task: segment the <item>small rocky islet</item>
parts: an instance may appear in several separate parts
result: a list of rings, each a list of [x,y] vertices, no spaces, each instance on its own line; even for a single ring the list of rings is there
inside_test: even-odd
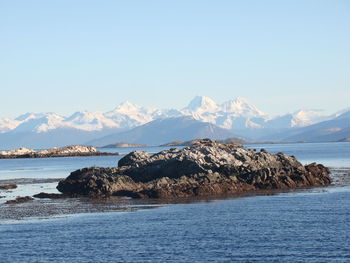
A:
[[[83,168],[73,172],[65,179],[59,182],[57,189],[66,196],[87,196],[91,197],[124,196],[135,198],[189,198],[187,197],[222,195],[264,190],[283,190],[316,186],[324,186],[331,183],[329,169],[321,164],[312,163],[304,166],[293,156],[289,156],[283,153],[273,154],[262,149],[258,152],[253,149],[247,149],[236,143],[221,143],[206,139],[202,139],[195,142],[190,146],[181,149],[175,148],[167,150],[151,155],[142,151],[133,151],[119,160],[118,167],[112,167],[108,168],[98,167]]]
[[[25,148],[21,148],[13,150],[5,151],[0,151],[0,159],[5,159],[26,158],[41,158],[60,157],[64,157],[87,156],[99,156],[116,155],[120,155],[117,153],[101,152],[92,146],[74,145],[69,146],[61,147],[55,147],[39,151],[36,151],[32,149]]]

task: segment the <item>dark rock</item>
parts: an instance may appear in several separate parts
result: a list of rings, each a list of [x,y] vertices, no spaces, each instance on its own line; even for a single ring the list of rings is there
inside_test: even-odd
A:
[[[107,168],[94,167],[81,169],[71,173],[65,180],[59,182],[57,189],[65,194],[73,194],[93,196],[107,196],[114,195],[138,198],[168,198],[202,196],[238,193],[246,191],[259,190],[285,189],[326,185],[330,184],[329,169],[319,164],[312,164],[304,166],[294,158],[283,153],[274,154],[264,151],[258,152],[244,148],[236,144],[222,144],[206,139],[182,149],[170,149],[151,155],[144,152],[132,152],[120,160],[117,167]]]
[[[33,195],[33,197],[38,198],[48,198],[53,199],[66,198],[69,196],[62,194],[50,193],[46,193],[42,192],[41,193]]]
[[[5,205],[6,204],[15,204],[27,202],[35,199],[29,196],[24,196],[26,197],[18,197],[15,199],[14,200],[10,200],[6,201]]]
[[[144,164],[143,161],[147,161],[149,158],[150,157],[148,153],[143,151],[133,151],[119,160],[118,165],[119,167],[126,166],[134,166],[138,167],[139,165]]]
[[[6,190],[13,189],[17,188],[17,185],[15,184],[8,184],[6,185],[0,185],[0,189],[2,190]]]

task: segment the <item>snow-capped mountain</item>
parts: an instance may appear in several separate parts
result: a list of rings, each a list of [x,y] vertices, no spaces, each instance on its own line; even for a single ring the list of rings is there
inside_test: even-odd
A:
[[[303,127],[307,126],[323,121],[327,120],[333,117],[327,116],[323,114],[321,110],[300,110],[298,111],[293,113],[292,115],[293,117],[291,123],[291,127]]]
[[[329,116],[323,115],[321,110],[311,110],[303,109],[294,112],[279,116],[274,117],[270,117],[270,118],[264,121],[266,122],[262,125],[266,128],[284,129],[287,128],[296,128],[308,126],[314,124],[318,122],[324,121],[332,118],[332,116]]]
[[[322,114],[322,111],[318,110],[299,110],[293,114],[293,117],[291,121],[291,127],[302,127],[306,126],[311,125],[317,122],[323,121],[328,118]]]
[[[17,126],[13,129],[8,132],[10,132],[14,133],[29,132],[37,132],[35,133],[45,132],[52,129],[56,129],[60,127],[60,123],[65,119],[61,116],[54,113],[41,113],[37,114],[33,113],[27,113],[22,115],[15,119],[17,122]]]
[[[0,119],[0,134],[3,133],[7,132],[16,128],[20,123],[20,121],[14,120],[7,118],[4,118]]]
[[[322,111],[314,110],[300,110],[280,116],[272,117],[266,114],[244,98],[238,98],[229,100],[220,104],[205,96],[197,96],[184,108],[180,110],[174,109],[156,109],[149,107],[142,107],[127,101],[123,102],[112,110],[107,112],[90,112],[86,111],[76,112],[67,117],[52,113],[26,113],[14,119],[4,118],[0,120],[0,148],[9,147],[21,147],[30,146],[36,148],[41,148],[40,141],[47,137],[47,145],[54,146],[62,146],[69,143],[82,143],[110,134],[123,132],[156,120],[178,117],[188,116],[198,121],[212,124],[218,127],[253,140],[268,140],[275,139],[275,134],[282,133],[340,117],[346,110],[340,111],[330,116],[322,115]]]
[[[181,111],[185,114],[196,114],[198,115],[217,112],[220,108],[218,104],[214,101],[208,97],[204,96],[197,96],[192,100],[191,100],[187,107],[186,107]]]
[[[76,112],[70,116],[66,117],[53,113],[27,113],[20,116],[13,120],[8,118],[0,119],[0,132],[36,132],[38,133],[45,132],[59,128],[75,129],[85,131],[100,131],[106,129],[116,129],[127,130],[152,121],[158,119],[182,116],[191,116],[197,120],[214,124],[222,128],[233,130],[252,129],[301,127],[313,124],[327,119],[327,117],[321,115],[320,111],[308,110],[300,110],[292,114],[288,114],[272,118],[268,116],[244,98],[238,98],[224,102],[220,104],[205,96],[197,96],[183,110],[169,109],[160,110],[149,107],[142,107],[127,101],[123,102],[114,109],[105,113],[101,112],[90,112],[86,111]]]
[[[261,111],[247,100],[243,98],[239,97],[235,98],[237,99],[231,100],[230,100],[221,104],[221,108],[223,112],[228,113],[236,114],[236,116],[253,117],[259,116],[263,116],[267,115],[265,113]]]
[[[67,118],[64,119],[61,124],[62,127],[67,127],[88,131],[94,131],[101,130],[107,128],[119,128],[121,127],[117,123],[110,119],[106,117],[104,113],[100,112],[96,112],[92,113],[93,112],[82,111],[84,112],[76,112]]]
[[[86,111],[76,112],[70,116],[66,117],[53,113],[26,113],[13,120],[8,118],[0,119],[0,133],[11,132],[30,132],[41,133],[63,128],[66,129],[74,129],[91,132],[96,131],[100,131],[106,129],[119,129],[123,130],[135,127],[151,121],[157,116],[161,116],[165,115],[161,111],[151,109],[153,108],[140,107],[129,102],[124,102],[111,111],[105,113],[101,112],[90,112]]]
[[[182,114],[191,116],[196,119],[202,121],[211,123],[216,125],[222,128],[233,130],[234,129],[255,128],[259,128],[262,126],[255,120],[265,121],[266,115],[245,99],[239,97],[233,100],[227,101],[219,105],[211,99],[207,97],[201,96],[197,96],[190,102],[188,106],[181,110]]]
[[[233,133],[225,129],[220,128],[212,124],[199,121],[189,116],[182,116],[163,119],[158,119],[132,129],[127,131],[116,133],[88,142],[90,144],[101,147],[116,142],[126,141],[132,143],[138,143],[155,146],[173,141],[184,141],[202,138],[221,139],[225,139],[235,137]]]
[[[346,111],[334,118],[303,127],[288,130],[280,134],[275,134],[273,137],[278,140],[285,141],[299,141],[312,142],[333,141],[337,141],[341,140],[345,138],[350,138],[350,111]]]
[[[275,117],[270,117],[247,100],[239,97],[233,100],[227,101],[219,105],[208,97],[195,97],[187,107],[182,110],[183,115],[190,115],[196,119],[199,120],[215,124],[220,127],[232,130],[253,129],[267,129],[271,128],[278,129],[284,129],[308,126],[318,122],[332,118],[329,116],[322,115],[322,111],[318,110],[299,110],[293,113]]]
[[[159,115],[159,111],[155,110],[150,107],[141,107],[128,101],[125,101],[116,107],[115,109],[104,114],[105,117],[113,121],[120,128],[132,128],[144,124],[153,120],[155,116]]]

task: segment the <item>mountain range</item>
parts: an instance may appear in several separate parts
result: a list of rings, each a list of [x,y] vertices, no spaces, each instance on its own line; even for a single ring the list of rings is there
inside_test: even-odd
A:
[[[14,119],[6,118],[0,119],[0,149],[6,149],[20,147],[43,148],[73,144],[94,144],[100,146],[107,144],[120,142],[141,143],[150,145],[166,143],[170,141],[183,140],[189,140],[204,137],[216,139],[224,139],[230,137],[239,137],[251,141],[305,141],[309,142],[324,141],[336,141],[350,136],[350,107],[331,115],[324,115],[320,110],[308,110],[304,109],[278,116],[269,116],[245,99],[239,97],[219,104],[206,96],[196,96],[184,109],[156,109],[149,107],[142,107],[127,101],[122,103],[112,110],[107,112],[77,112],[67,117],[54,113],[26,113]]]
[[[165,142],[171,142],[175,139],[178,141],[187,141],[196,138],[209,138],[217,140],[223,140],[223,139],[235,137],[236,135],[226,129],[221,128],[213,124],[196,120],[190,116],[182,116],[178,117],[173,117],[161,119],[158,119],[140,126],[134,128],[130,130],[105,136],[101,138],[90,141],[88,144],[99,146],[107,145],[110,141],[117,142],[122,142],[126,141],[130,143],[137,143],[151,145],[159,145]]]

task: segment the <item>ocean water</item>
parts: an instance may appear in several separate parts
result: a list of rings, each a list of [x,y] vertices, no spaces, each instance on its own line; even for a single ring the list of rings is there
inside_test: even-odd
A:
[[[332,143],[301,143],[279,144],[254,144],[246,145],[246,147],[251,148],[259,149],[264,148],[270,152],[274,153],[283,152],[287,154],[296,156],[302,163],[307,163],[318,162],[331,167],[350,167],[350,143],[346,142],[334,142]]]
[[[247,147],[259,149],[264,148],[272,152],[282,151],[294,155],[304,163],[321,162],[331,167],[335,183],[328,187],[297,190],[261,196],[243,196],[236,198],[212,198],[163,203],[156,200],[143,201],[129,200],[103,200],[96,202],[85,200],[36,200],[24,204],[12,205],[0,204],[0,262],[350,262],[350,143],[315,143],[313,144],[294,144],[248,145]],[[20,182],[18,192],[6,193],[0,192],[0,195],[13,196],[24,191],[28,194],[42,189],[55,192],[55,180],[66,177],[70,171],[86,166],[114,166],[119,156],[105,157],[7,160],[0,160],[0,183],[11,181]],[[33,215],[30,211],[38,211]]]

